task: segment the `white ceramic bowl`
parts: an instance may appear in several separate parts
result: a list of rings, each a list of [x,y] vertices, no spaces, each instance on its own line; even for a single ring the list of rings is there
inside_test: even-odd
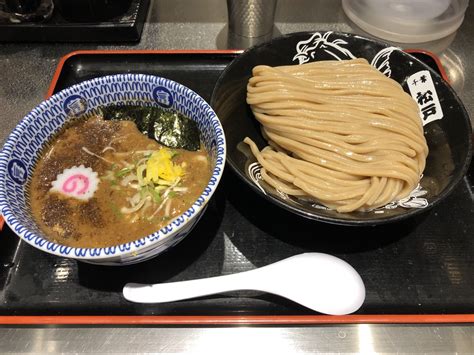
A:
[[[36,248],[48,253],[96,264],[109,265],[120,265],[136,263],[152,258],[182,240],[191,230],[199,220],[218,185],[223,173],[226,155],[226,145],[224,133],[219,119],[205,100],[188,88],[171,80],[155,76],[139,74],[119,74],[97,78],[83,82],[59,92],[33,109],[17,126],[7,139],[0,155],[0,211],[9,227],[23,240]],[[65,123],[72,118],[89,112],[100,106],[112,105],[118,103],[146,105],[173,109],[196,121],[201,134],[201,140],[209,152],[213,166],[212,175],[203,192],[188,210],[154,233],[129,243],[103,248],[74,248],[54,243],[46,239],[35,222],[30,210],[28,196],[28,184],[36,162],[44,146]]]

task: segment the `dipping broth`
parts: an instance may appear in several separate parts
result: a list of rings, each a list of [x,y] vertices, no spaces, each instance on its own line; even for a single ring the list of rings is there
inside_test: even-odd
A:
[[[47,239],[62,245],[92,248],[112,246],[132,241],[153,233],[187,210],[200,195],[210,179],[211,167],[208,154],[203,146],[197,151],[168,148],[142,134],[132,121],[109,121],[97,116],[74,121],[53,139],[43,153],[34,171],[30,185],[30,201],[33,215]]]

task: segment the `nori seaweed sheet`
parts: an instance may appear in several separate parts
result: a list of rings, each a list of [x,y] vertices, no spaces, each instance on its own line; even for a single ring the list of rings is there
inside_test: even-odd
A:
[[[197,151],[200,147],[200,143],[199,130],[195,121],[175,111],[167,111],[160,108],[128,105],[120,106],[113,105],[104,107],[101,109],[104,119],[109,120],[128,120],[134,122],[142,133],[164,145],[171,148],[180,148],[192,151]]]

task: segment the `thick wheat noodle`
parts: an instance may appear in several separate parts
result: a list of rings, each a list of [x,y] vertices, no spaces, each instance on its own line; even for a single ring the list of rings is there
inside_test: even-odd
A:
[[[326,98],[310,94],[304,94],[298,95],[295,93],[280,92],[276,91],[271,95],[267,93],[262,94],[258,93],[254,94],[259,98],[249,100],[248,104],[255,105],[257,109],[266,110],[276,109],[280,110],[285,109],[305,109],[309,111],[315,111],[323,109],[332,109],[336,111],[336,107],[332,106],[335,104],[343,105],[341,108],[356,114],[360,112],[371,113],[371,107],[377,108],[377,106],[370,106],[369,104],[383,105],[390,111],[390,115],[398,116],[398,118],[409,122],[416,123],[416,121],[410,121],[414,117],[406,117],[407,110],[414,113],[419,111],[410,105],[397,105],[393,99],[387,100],[383,98],[376,100],[369,98],[362,98],[358,97],[350,100],[347,98],[342,99],[341,97],[336,95]],[[323,104],[327,104],[330,106],[318,106]],[[386,114],[386,112],[379,112],[382,114]]]
[[[366,135],[377,136],[385,136],[384,131],[389,130],[395,133],[387,138],[400,140],[400,136],[405,142],[407,138],[412,138],[406,142],[416,150],[419,151],[424,148],[419,142],[413,141],[420,133],[414,132],[402,126],[390,125],[382,122],[378,122],[374,119],[367,120],[365,123],[360,121],[356,122],[328,122],[318,120],[317,118],[313,121],[306,119],[293,119],[289,117],[283,117],[276,119],[269,117],[255,111],[254,115],[264,126],[285,126],[322,132],[331,132],[343,134],[349,134],[352,132],[360,130],[371,125],[373,129]]]
[[[322,61],[298,65],[276,67],[256,66],[247,86],[247,100],[256,118],[262,126],[262,132],[269,145],[260,151],[254,142],[249,138],[244,139],[262,167],[261,172],[262,178],[268,185],[285,194],[313,200],[341,212],[350,212],[356,210],[369,210],[406,197],[416,186],[424,169],[428,151],[416,102],[404,92],[398,83],[379,72],[363,59],[341,61]]]
[[[328,143],[298,135],[287,133],[285,137],[316,148],[327,150],[329,153],[322,152],[320,153],[330,159],[331,159],[332,152],[337,153],[341,156],[340,160],[354,160],[358,162],[367,162],[369,166],[381,161],[385,162],[385,158],[389,157],[415,170],[418,168],[417,164],[424,162],[415,162],[410,155],[398,150],[398,147],[392,147],[390,144],[380,148],[391,153],[387,153],[381,150],[373,150],[371,156],[367,154],[358,154],[348,149],[340,149],[337,145]]]
[[[408,183],[418,182],[419,177],[409,170],[404,168],[400,163],[392,159],[387,167],[387,162],[373,162],[361,164],[336,154],[328,155],[323,150],[315,148],[309,146],[284,137],[275,137],[271,137],[273,141],[301,157],[305,160],[310,161],[318,165],[326,166],[330,169],[360,176],[388,176],[404,180]],[[406,171],[397,171],[395,167],[405,170]]]
[[[325,195],[328,200],[341,198],[342,196],[353,193],[354,196],[364,192],[368,187],[363,180],[359,186],[347,186],[341,189],[336,190],[331,184],[327,184],[325,181],[318,178],[314,179],[314,175],[310,177],[309,183],[319,180],[319,184],[324,185],[324,188],[320,195]],[[289,178],[289,182],[294,182],[295,180],[294,176],[283,174],[281,176],[281,180],[277,180],[268,175],[265,168],[262,171],[262,176],[266,181],[279,190],[288,194],[293,194],[288,190],[292,187],[286,183],[285,177]],[[284,164],[277,169],[284,168],[291,168],[292,171],[300,171],[299,178],[308,181],[305,177],[305,172],[292,165],[283,160],[279,162]],[[301,195],[305,192],[295,189],[297,195]],[[275,169],[275,166],[279,164],[274,162],[272,164],[272,169]],[[268,163],[270,159],[266,159],[264,163]],[[280,186],[284,184],[284,188]],[[330,193],[332,193],[332,198]]]
[[[262,170],[261,173],[264,180],[271,183],[272,187],[273,186],[280,191],[289,195],[298,196],[303,196],[308,195],[304,191],[298,188],[295,188],[295,186],[280,180],[272,178],[265,170]]]
[[[269,81],[279,82],[283,77],[289,86],[293,85],[297,86],[319,88],[328,90],[324,94],[329,95],[332,91],[340,89],[349,91],[358,88],[363,91],[369,89],[373,86],[388,87],[397,88],[397,82],[387,82],[381,73],[378,77],[372,75],[371,81],[361,80],[357,81],[356,78],[350,75],[345,77],[338,76],[328,80],[324,80],[320,75],[309,76],[296,76],[281,71],[276,68],[271,68],[269,69],[265,69],[265,78],[259,76],[261,73],[257,71],[249,81],[252,86],[251,90],[258,90],[259,84],[263,82],[266,83]],[[382,93],[370,92],[369,95],[382,96],[387,96]],[[345,78],[350,78],[349,87]]]
[[[404,142],[393,140],[387,142],[379,139],[373,139],[373,141],[368,144],[361,143],[356,146],[346,143],[346,139],[337,141],[334,139],[338,136],[330,132],[320,132],[285,126],[283,127],[271,124],[267,126],[267,128],[275,131],[287,132],[288,136],[299,136],[301,140],[306,139],[313,141],[329,144],[345,151],[347,155],[350,155],[354,157],[360,156],[362,160],[366,161],[370,158],[365,154],[375,152],[381,149],[389,149],[401,152],[410,157],[414,157],[416,155],[416,151],[405,145]]]
[[[295,168],[306,174],[326,181],[327,185],[332,184],[338,185],[345,184],[348,186],[356,186],[365,185],[367,181],[359,177],[332,170],[325,167],[315,167],[312,163],[280,153],[272,152],[277,154],[276,157],[279,163],[286,167],[287,171],[292,172]],[[271,152],[265,151],[263,155],[263,159],[271,158]]]
[[[380,85],[377,83],[373,83],[372,85],[368,86],[365,81],[355,82],[349,84],[345,82],[340,83],[336,86],[332,85],[331,90],[327,87],[333,83],[327,82],[322,83],[319,85],[312,85],[312,82],[298,83],[303,80],[300,78],[295,78],[284,85],[279,82],[271,81],[264,83],[251,79],[249,82],[250,85],[257,85],[249,90],[250,93],[256,93],[263,92],[270,86],[281,91],[286,90],[288,91],[297,87],[299,92],[308,93],[314,90],[314,92],[328,97],[331,95],[349,95],[345,100],[350,100],[353,89],[361,91],[357,94],[367,94],[376,97],[385,97],[381,92],[372,92],[373,88],[396,88],[391,85]]]
[[[368,150],[361,154],[353,151],[346,147],[342,147],[338,144],[333,144],[331,140],[323,136],[315,138],[307,137],[302,134],[292,134],[294,133],[286,132],[286,137],[313,147],[320,148],[328,151],[327,155],[331,158],[329,153],[334,152],[350,158],[360,162],[373,162],[379,159],[385,159],[386,155],[382,153],[378,155],[378,150],[374,149]],[[380,149],[387,149],[391,150],[395,153],[398,153],[398,158],[405,164],[417,170],[416,164],[411,158],[411,152],[407,152],[394,145],[387,145],[382,148],[382,144],[379,144]],[[285,135],[285,131],[275,132],[281,135]],[[370,157],[367,153],[373,153],[374,155]]]
[[[283,92],[287,93],[296,88],[297,91],[302,93],[307,92],[315,92],[320,94],[320,99],[339,100],[343,100],[356,105],[358,101],[358,96],[367,93],[366,99],[371,97],[376,98],[381,97],[382,100],[388,100],[398,97],[396,91],[394,95],[384,95],[383,90],[389,87],[396,89],[400,88],[396,82],[386,82],[386,77],[381,74],[380,78],[371,78],[371,81],[363,80],[356,85],[356,81],[348,85],[347,82],[341,82],[340,77],[333,81],[322,82],[320,77],[315,77],[314,79],[294,77],[280,72],[281,75],[274,80],[271,80],[277,73],[258,77],[252,77],[249,81],[248,93],[264,92],[270,86],[274,92],[278,92],[277,88],[281,88]],[[349,95],[339,96],[334,93],[339,89],[345,92],[353,93],[358,90],[357,94]],[[405,102],[397,102],[401,105],[408,105],[416,109],[416,104],[410,100]],[[381,90],[373,90],[378,88]],[[285,81],[283,84],[282,79]]]
[[[269,102],[256,104],[255,112],[265,113],[269,113],[273,111],[288,110],[299,110],[303,115],[308,113],[312,114],[316,114],[318,111],[318,107],[322,107],[327,110],[330,105],[324,105],[320,103],[300,102],[293,101],[289,102],[283,100],[288,100],[289,98],[284,96],[280,97],[276,96],[273,98],[282,100],[277,102]],[[371,113],[371,107],[375,107],[372,105],[380,105],[384,103],[380,102],[372,102],[366,99],[366,107],[361,106],[361,110],[355,107],[350,107],[346,104],[333,101],[332,105],[336,105],[335,110],[337,106],[341,107],[340,120],[341,120],[348,115],[346,110],[350,110],[354,114]],[[395,118],[401,119],[404,115],[390,109],[388,112],[376,112],[382,115],[389,115]],[[416,130],[422,132],[418,126]],[[408,111],[409,110],[405,110],[405,116]],[[324,111],[319,111],[319,112],[324,113]],[[414,112],[411,113],[413,116]]]
[[[311,120],[315,119],[323,121],[328,121],[332,120],[338,122],[352,122],[360,117],[360,110],[352,108],[346,110],[343,106],[341,109],[332,111],[325,111],[309,110],[301,111],[299,115],[295,117],[295,113],[292,109],[269,110],[260,110],[256,109],[254,112],[264,115],[273,116],[277,112],[279,118],[292,118],[303,117]],[[405,119],[403,114],[396,112],[367,112],[366,109],[361,112],[364,112],[366,118],[377,119],[383,119],[385,122],[395,124],[402,124],[405,128],[418,130],[419,126],[416,122]],[[387,117],[387,115],[391,115],[393,117]]]

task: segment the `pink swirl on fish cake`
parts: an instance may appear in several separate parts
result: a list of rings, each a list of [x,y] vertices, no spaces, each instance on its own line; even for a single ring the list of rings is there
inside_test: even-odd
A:
[[[68,197],[71,197],[82,200],[86,200],[90,199],[98,188],[99,180],[96,172],[94,172],[91,168],[87,168],[82,165],[65,169],[62,173],[57,176],[55,181],[53,181],[51,191],[56,192]]]
[[[67,194],[72,193],[70,194],[82,195],[87,192],[89,185],[89,178],[86,176],[82,174],[76,174],[71,176],[66,180],[62,186],[62,191]],[[81,186],[82,184],[82,188],[78,189],[77,188]]]

